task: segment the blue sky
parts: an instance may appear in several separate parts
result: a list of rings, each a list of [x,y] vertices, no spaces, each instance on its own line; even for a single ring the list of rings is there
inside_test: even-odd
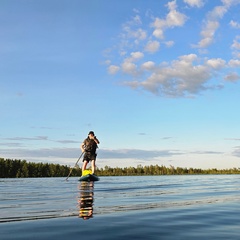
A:
[[[81,153],[79,146],[91,129],[100,140],[97,163],[98,167],[110,166],[124,167],[142,165],[160,165],[192,168],[231,168],[240,166],[240,114],[238,109],[240,80],[240,0],[205,0],[159,1],[151,0],[121,1],[93,0],[89,1],[77,0],[1,0],[0,5],[0,104],[1,113],[0,157],[15,159],[24,159],[28,161],[56,163],[74,165]]]

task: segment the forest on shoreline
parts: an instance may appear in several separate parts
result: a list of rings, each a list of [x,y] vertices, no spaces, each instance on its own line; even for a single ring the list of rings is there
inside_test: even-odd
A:
[[[208,169],[184,168],[172,166],[168,167],[156,165],[145,166],[139,165],[136,167],[126,167],[122,168],[116,167],[114,168],[107,166],[103,168],[98,168],[95,175],[102,176],[131,176],[154,175],[182,175],[205,174],[240,174],[240,168],[224,169],[220,170],[215,168],[213,169]],[[0,178],[11,178],[42,177],[67,177],[71,170],[71,166],[49,163],[42,163],[28,162],[25,160],[16,160],[0,158]],[[71,176],[81,176],[81,168],[77,167],[72,168]]]

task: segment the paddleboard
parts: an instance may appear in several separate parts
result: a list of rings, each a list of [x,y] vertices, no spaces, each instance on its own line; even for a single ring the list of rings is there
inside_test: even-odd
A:
[[[88,175],[84,175],[79,178],[79,181],[99,181],[99,177],[95,175],[91,174],[86,174]]]

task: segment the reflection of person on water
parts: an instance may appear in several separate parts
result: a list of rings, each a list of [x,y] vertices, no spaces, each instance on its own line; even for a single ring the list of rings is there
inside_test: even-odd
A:
[[[86,220],[93,217],[93,207],[94,197],[93,199],[94,192],[93,194],[94,183],[92,182],[81,182],[80,189],[79,207],[79,217],[84,218],[82,219]]]
[[[98,147],[99,141],[96,137],[93,131],[90,131],[87,138],[85,139],[81,145],[81,148],[82,152],[85,152],[83,159],[82,173],[85,169],[86,170],[87,165],[91,160],[92,170],[92,174],[94,174],[96,166],[95,165],[96,159],[97,153],[96,155],[96,150]]]

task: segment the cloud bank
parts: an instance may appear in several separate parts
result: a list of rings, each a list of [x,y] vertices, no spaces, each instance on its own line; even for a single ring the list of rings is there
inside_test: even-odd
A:
[[[197,32],[199,40],[198,42],[192,42],[186,49],[186,54],[178,55],[173,56],[175,51],[182,47],[178,42],[182,36],[176,35],[175,39],[169,39],[166,33],[173,32],[173,37],[175,29],[182,29],[184,35],[184,28],[187,23],[192,21],[191,8],[198,8],[203,11],[207,1],[195,0],[184,0],[185,5],[178,6],[176,0],[167,2],[166,7],[167,12],[165,16],[150,16],[147,23],[143,21],[139,11],[134,11],[137,13],[131,20],[124,24],[119,42],[118,49],[112,49],[112,52],[116,54],[116,59],[122,60],[107,59],[108,73],[112,75],[119,75],[121,84],[129,87],[135,90],[140,90],[164,97],[194,97],[208,90],[221,89],[228,83],[240,81],[240,75],[238,70],[240,58],[240,36],[236,34],[229,46],[229,52],[232,52],[232,58],[227,58],[219,57],[219,52],[213,51],[210,47],[220,43],[215,34],[221,29],[221,24],[228,12],[240,2],[236,0],[222,0],[210,10],[204,12],[205,16],[201,21]],[[233,31],[240,28],[240,23],[232,19],[228,24]],[[165,61],[162,51],[166,53],[168,48],[172,59],[167,56]]]

